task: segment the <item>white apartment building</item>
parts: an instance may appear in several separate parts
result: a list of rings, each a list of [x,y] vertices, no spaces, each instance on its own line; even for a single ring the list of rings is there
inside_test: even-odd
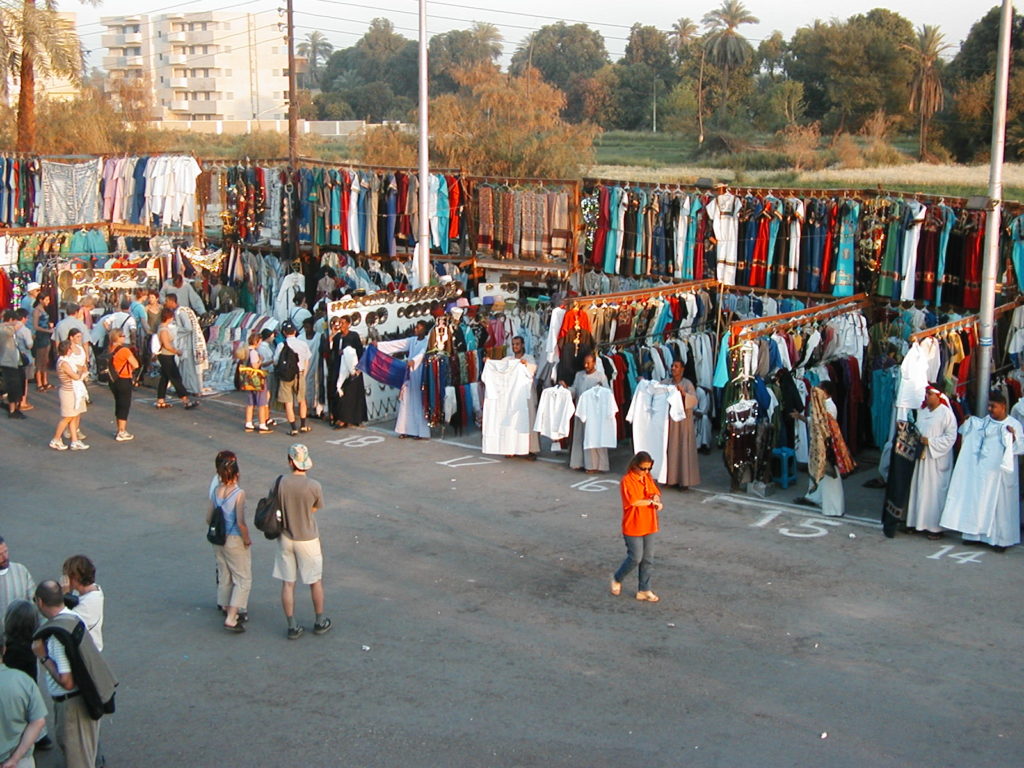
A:
[[[287,45],[279,26],[280,19],[275,12],[246,13],[240,10],[103,17],[100,21],[107,29],[100,42],[107,52],[101,63],[113,82],[120,79],[134,80],[152,93],[154,118],[162,120],[274,120],[287,118]]]

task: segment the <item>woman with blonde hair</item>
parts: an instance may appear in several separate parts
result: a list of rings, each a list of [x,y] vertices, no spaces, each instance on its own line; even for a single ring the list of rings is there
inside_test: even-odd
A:
[[[218,606],[225,615],[224,629],[229,632],[240,633],[245,631],[244,623],[247,619],[247,605],[252,582],[251,553],[251,540],[245,520],[245,493],[239,485],[240,472],[236,455],[231,451],[223,450],[218,453],[215,460],[216,476],[211,484],[209,496],[210,504],[206,518],[209,525],[215,512],[219,509],[224,518],[225,541],[223,545],[214,544],[218,575]]]
[[[136,372],[141,365],[133,348],[124,342],[125,336],[123,330],[115,329],[109,332],[110,374],[109,385],[114,398],[117,429],[115,441],[130,441],[135,437],[127,432],[127,422],[131,405]]]
[[[240,363],[245,365],[249,368],[259,370],[262,374],[250,375],[250,383],[255,384],[257,380],[261,384],[261,389],[247,389],[248,400],[245,411],[245,418],[244,431],[249,432],[256,432],[264,435],[272,432],[272,428],[268,425],[269,411],[269,393],[266,372],[262,370],[262,357],[259,350],[262,338],[260,331],[252,331],[249,336],[244,356]],[[254,415],[258,422],[254,422]]]

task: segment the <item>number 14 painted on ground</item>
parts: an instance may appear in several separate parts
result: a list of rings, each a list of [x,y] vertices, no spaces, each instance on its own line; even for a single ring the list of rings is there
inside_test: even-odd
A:
[[[980,559],[983,553],[978,551],[953,553],[955,545],[945,545],[939,549],[939,551],[927,557],[927,559],[933,559],[938,560],[946,557],[957,561],[961,564],[969,562],[974,563],[981,563]]]

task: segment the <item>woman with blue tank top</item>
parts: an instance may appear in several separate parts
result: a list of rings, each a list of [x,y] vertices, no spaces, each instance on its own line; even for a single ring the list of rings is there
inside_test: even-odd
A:
[[[226,538],[224,545],[214,545],[218,578],[217,605],[225,615],[224,630],[239,634],[245,631],[244,624],[248,617],[247,605],[252,583],[251,552],[251,540],[245,520],[245,493],[238,484],[240,474],[236,455],[231,451],[224,450],[218,453],[215,462],[217,475],[212,480],[209,493],[210,504],[207,519],[208,525],[216,507],[220,507],[224,514]]]

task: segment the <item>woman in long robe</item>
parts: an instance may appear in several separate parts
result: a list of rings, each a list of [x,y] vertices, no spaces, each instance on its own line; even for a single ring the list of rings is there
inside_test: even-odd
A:
[[[411,437],[418,439],[429,439],[431,435],[430,428],[425,415],[422,396],[423,364],[429,342],[427,335],[428,329],[427,323],[421,320],[416,323],[414,336],[396,340],[374,342],[380,351],[390,355],[405,354],[408,365],[408,375],[399,395],[399,405],[395,429],[400,438]]]
[[[676,485],[685,490],[700,483],[700,477],[695,430],[696,423],[694,413],[698,401],[696,389],[693,383],[683,375],[684,369],[682,362],[674,361],[671,366],[669,377],[663,380],[662,384],[676,387],[682,398],[686,417],[679,421],[668,419],[667,464],[667,474],[666,485]]]

